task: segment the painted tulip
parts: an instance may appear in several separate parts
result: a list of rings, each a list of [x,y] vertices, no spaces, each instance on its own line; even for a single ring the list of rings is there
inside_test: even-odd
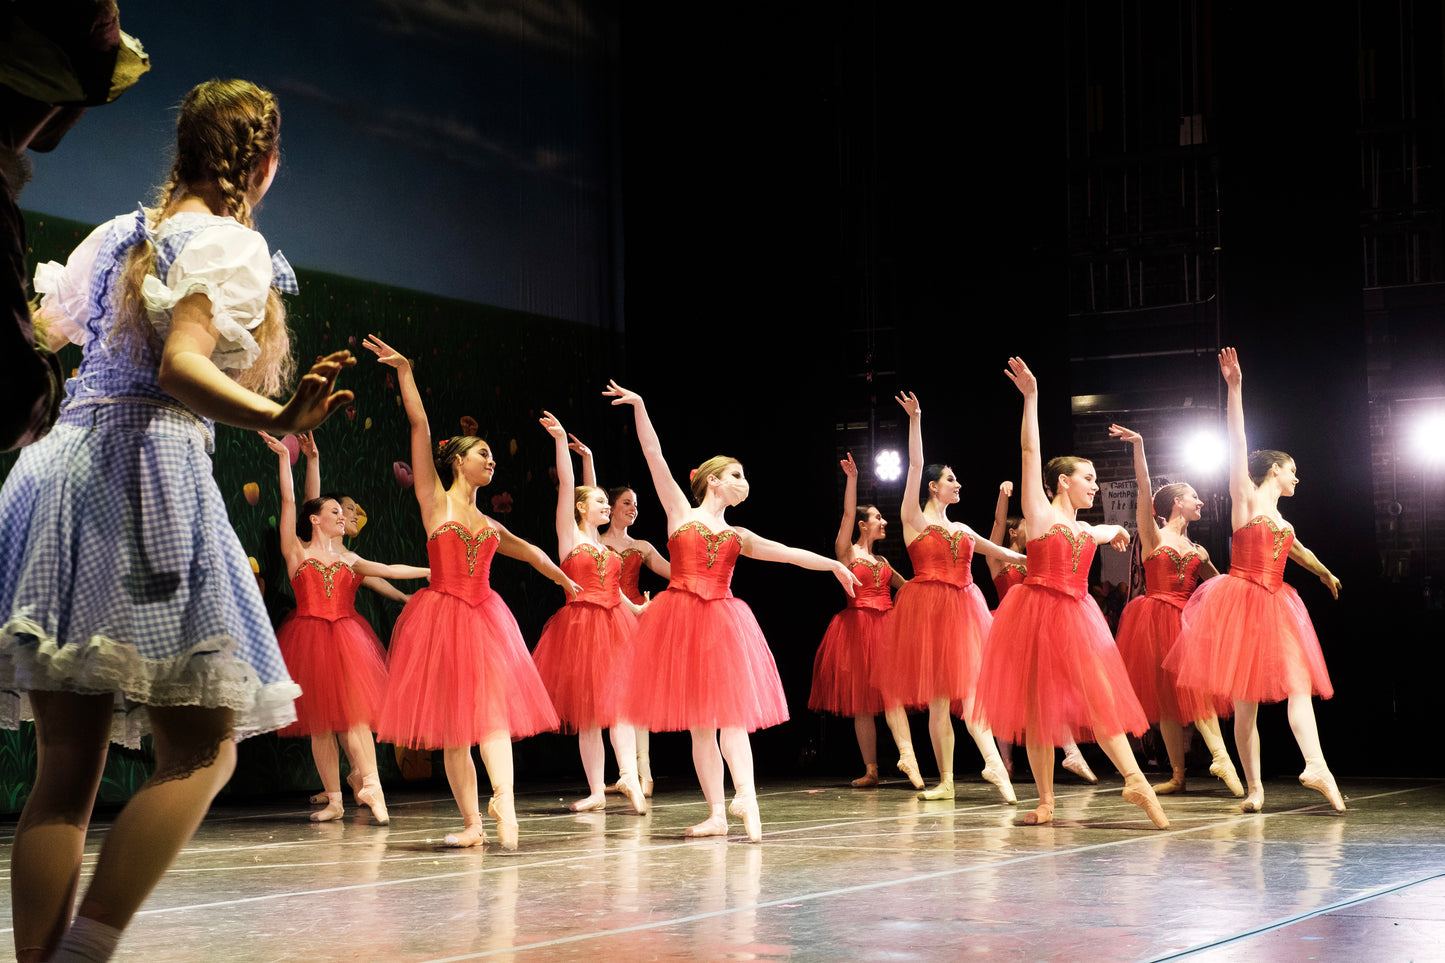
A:
[[[412,468],[405,462],[397,461],[392,464],[395,480],[400,487],[407,488],[411,488],[414,482],[414,478]]]
[[[254,506],[258,504],[259,500],[259,484],[252,482],[244,483],[243,490],[244,496],[249,505]]]

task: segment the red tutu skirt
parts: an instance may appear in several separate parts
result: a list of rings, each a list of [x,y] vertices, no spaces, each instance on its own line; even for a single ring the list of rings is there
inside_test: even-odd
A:
[[[626,718],[653,731],[740,727],[752,732],[788,720],[786,700],[774,659],[753,613],[739,598],[706,599],[680,589],[669,589],[654,598],[640,618],[634,641],[633,664],[623,710]]]
[[[334,621],[291,613],[277,629],[277,640],[291,678],[302,687],[302,696],[295,701],[297,721],[278,731],[280,736],[301,737],[332,732],[344,732],[360,724],[375,728],[387,689],[385,653],[376,634],[364,620],[353,616]]]
[[[1164,661],[1175,644],[1181,628],[1181,609],[1169,602],[1142,595],[1129,602],[1122,613],[1116,638],[1117,647],[1137,696],[1149,721],[1154,724],[1165,718],[1187,724],[1193,720],[1232,715],[1232,701],[1179,686],[1173,674],[1164,669]]]
[[[933,580],[910,580],[897,592],[890,628],[890,643],[885,657],[874,660],[873,680],[888,706],[922,707],[937,699],[946,698],[953,704],[974,696],[984,641],[994,620],[980,591],[974,584],[964,588]]]
[[[1097,741],[1096,735],[1142,734],[1150,728],[1099,607],[1090,597],[1078,598],[1040,585],[1024,584],[1012,590],[998,609],[984,654],[975,702],[975,720],[990,725],[998,736],[1017,743],[1061,746],[1076,736],[1079,742]]]
[[[619,605],[610,608],[585,602],[565,604],[547,623],[533,655],[535,665],[566,733],[593,726],[604,728],[626,721],[619,711],[631,664],[632,638],[638,621],[629,610]]]
[[[872,665],[887,637],[891,611],[849,607],[835,615],[826,630],[815,658],[809,706],[812,711],[832,713],[847,717],[876,714],[883,711],[882,696],[872,681]]]
[[[1245,578],[1227,576],[1206,581],[1194,592],[1185,608],[1179,639],[1164,664],[1182,684],[1234,700],[1262,703],[1283,701],[1294,693],[1310,692],[1328,700],[1334,694],[1315,630],[1297,593],[1287,584],[1274,593]]]
[[[380,740],[407,747],[425,749],[463,747],[478,744],[493,732],[506,731],[514,740],[559,727],[559,720],[524,643],[516,621],[502,599],[493,592],[474,605],[439,590],[424,588],[413,595],[395,624],[390,651],[390,680],[376,735]]]

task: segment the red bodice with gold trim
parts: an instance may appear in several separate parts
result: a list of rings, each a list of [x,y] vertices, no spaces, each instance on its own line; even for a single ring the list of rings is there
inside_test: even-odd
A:
[[[671,565],[671,578],[669,588],[681,589],[706,599],[718,599],[731,597],[730,582],[736,560],[741,551],[741,539],[734,530],[727,529],[715,534],[699,521],[688,521],[673,532],[668,541],[668,554]]]
[[[1162,545],[1143,560],[1147,597],[1158,599],[1182,609],[1199,582],[1199,570],[1204,561],[1198,552],[1190,551],[1181,556],[1172,548]]]
[[[914,580],[944,582],[964,589],[972,584],[971,562],[973,551],[973,539],[962,532],[950,533],[940,526],[931,525],[912,540],[907,548],[914,571]]]
[[[1029,540],[1026,547],[1027,561],[1027,573],[1023,584],[1044,586],[1083,599],[1088,593],[1088,572],[1095,550],[1095,542],[1086,534],[1075,535],[1066,525],[1057,524],[1037,538]]]
[[[865,608],[881,611],[888,611],[892,606],[890,588],[893,572],[888,561],[880,556],[876,556],[877,562],[870,562],[860,558],[854,559],[850,566],[851,571],[862,585],[855,587],[854,596],[847,601],[850,608]]]
[[[580,544],[574,548],[559,566],[565,574],[581,586],[581,594],[568,602],[582,602],[610,608],[620,604],[619,589],[619,578],[622,567],[622,559],[615,551],[605,547],[600,550],[590,544]]]
[[[484,521],[484,528],[473,534],[459,523],[452,521],[446,522],[437,527],[428,538],[427,550],[431,573],[429,587],[464,600],[469,604],[476,604],[490,595],[489,575],[490,565],[500,542],[499,532]]]
[[[354,603],[356,592],[362,580],[345,562],[338,561],[329,566],[314,558],[308,558],[302,561],[291,583],[297,602],[296,615],[335,621],[343,618],[357,617]]]
[[[1024,581],[1027,573],[1025,566],[1010,563],[1006,565],[993,580],[997,595],[1000,602],[1005,598],[1010,590]]]
[[[1295,535],[1292,529],[1278,529],[1270,519],[1264,516],[1257,516],[1232,534],[1230,576],[1246,579],[1260,585],[1273,594],[1283,586],[1283,573]]]
[[[629,548],[618,553],[621,561],[620,580],[620,585],[623,592],[634,604],[642,605],[646,600],[640,589],[639,581],[644,559],[644,552],[634,548]]]

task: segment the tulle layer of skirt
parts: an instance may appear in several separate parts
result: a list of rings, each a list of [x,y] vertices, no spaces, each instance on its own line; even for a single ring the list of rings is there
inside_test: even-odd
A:
[[[1284,701],[1292,694],[1308,692],[1329,699],[1334,693],[1316,633],[1302,602],[1294,589],[1286,584],[1274,593],[1247,579],[1229,576],[1208,580],[1199,586],[1184,609],[1180,636],[1164,665],[1184,685],[1230,699],[1259,703]]]
[[[996,734],[1017,743],[1062,745],[1075,737],[1081,742],[1121,733],[1143,734],[1149,725],[1102,613],[1092,598],[1077,598],[1043,586],[1025,584],[1013,589],[999,606],[984,654],[975,703],[975,720],[990,725]]]
[[[428,587],[416,593],[406,605],[394,628],[389,660],[390,680],[376,735],[380,740],[413,748],[451,748],[478,744],[497,731],[507,732],[514,740],[560,727],[557,716],[511,612],[495,592],[473,605],[458,597]]]
[[[834,616],[825,632],[814,662],[809,708],[814,711],[832,713],[847,717],[883,712],[882,695],[872,681],[873,662],[883,655],[888,636],[891,611],[849,607]]]
[[[1149,721],[1154,724],[1166,718],[1184,723],[1216,716],[1227,717],[1232,714],[1232,701],[1178,685],[1174,675],[1163,668],[1165,659],[1174,646],[1181,628],[1181,608],[1162,600],[1144,596],[1132,600],[1125,608],[1120,619],[1116,643],[1137,696]]]
[[[923,707],[940,698],[959,703],[974,696],[984,643],[994,619],[976,585],[960,588],[945,582],[914,580],[902,586],[895,599],[886,657],[875,659],[873,679],[887,706]]]
[[[334,621],[291,613],[278,629],[277,639],[289,673],[303,691],[296,701],[297,721],[281,730],[278,735],[296,737],[332,732],[343,732],[361,724],[373,729],[379,717],[387,686],[386,656],[374,631],[362,619],[350,617]]]
[[[632,639],[638,620],[623,606],[607,608],[595,604],[574,602],[566,605],[548,621],[533,655],[536,666],[565,731],[574,732],[591,726],[610,727],[615,723],[629,721],[618,714],[628,682],[632,659]]]
[[[634,641],[633,667],[622,711],[632,723],[657,731],[736,727],[752,731],[788,720],[786,701],[775,662],[754,615],[745,603],[735,598],[709,600],[679,589],[669,589],[656,596],[640,618]]]

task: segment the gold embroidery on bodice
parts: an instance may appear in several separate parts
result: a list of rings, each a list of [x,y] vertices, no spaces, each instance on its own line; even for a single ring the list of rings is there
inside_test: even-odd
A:
[[[698,532],[706,544],[707,550],[707,565],[709,569],[713,566],[718,552],[723,541],[730,538],[736,541],[741,545],[741,539],[734,530],[728,529],[716,534],[712,533],[703,523],[695,520],[683,524],[671,535],[670,540],[685,530],[692,529]]]
[[[872,572],[874,585],[875,588],[881,588],[883,583],[882,576],[883,569],[889,564],[882,557],[878,557],[877,561],[870,561],[856,556],[852,564],[860,564],[867,568]]]
[[[937,532],[949,545],[953,562],[957,563],[959,559],[959,541],[969,536],[963,531],[950,533],[940,525],[929,525],[925,530],[915,537],[914,541],[916,542],[923,538],[930,531]]]
[[[323,564],[320,560],[313,558],[308,558],[303,560],[297,568],[297,572],[295,577],[299,577],[302,569],[309,567],[313,568],[321,574],[326,595],[328,599],[332,598],[335,575],[342,569],[348,567],[344,561],[338,561],[328,566]]]
[[[605,547],[601,551],[591,544],[583,543],[578,545],[572,550],[563,562],[567,561],[581,553],[590,553],[594,557],[598,575],[599,585],[605,588],[605,578],[608,554],[616,554],[612,549]]]
[[[490,538],[499,540],[499,533],[488,525],[475,534],[468,531],[461,523],[454,521],[443,522],[429,537],[428,541],[435,540],[444,530],[451,529],[455,531],[464,544],[466,551],[469,576],[473,575],[477,555],[481,546]]]
[[[1276,526],[1272,519],[1260,514],[1241,527],[1241,531],[1262,523],[1268,526],[1273,534],[1273,552],[1272,559],[1277,561],[1286,535],[1293,534],[1293,530],[1288,528],[1282,529]]]
[[[1033,540],[1041,542],[1056,531],[1061,532],[1070,544],[1072,555],[1072,572],[1077,573],[1082,551],[1089,537],[1081,534],[1077,535],[1066,525],[1059,523],[1047,530],[1044,534]]]
[[[1189,559],[1198,557],[1198,552],[1190,551],[1181,557],[1174,549],[1168,546],[1161,546],[1149,555],[1145,561],[1161,555],[1166,555],[1170,557],[1175,567],[1178,582],[1181,587],[1186,583],[1186,575]]]

